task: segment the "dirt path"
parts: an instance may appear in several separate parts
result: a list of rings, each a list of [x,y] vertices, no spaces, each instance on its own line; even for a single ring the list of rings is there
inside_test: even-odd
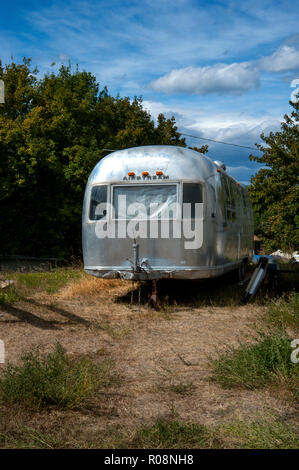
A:
[[[0,311],[0,337],[5,343],[6,361],[17,363],[22,353],[33,345],[42,344],[49,352],[58,340],[70,354],[89,354],[99,358],[106,356],[112,358],[116,369],[122,378],[121,386],[107,400],[107,406],[118,411],[99,417],[90,417],[90,425],[118,424],[133,425],[152,424],[158,417],[174,415],[182,419],[205,424],[215,423],[238,416],[247,417],[272,410],[283,417],[294,413],[293,408],[283,399],[264,390],[224,390],[209,379],[211,374],[210,359],[227,345],[235,345],[240,341],[250,341],[251,327],[262,312],[262,307],[227,307],[175,309],[166,313],[149,311],[118,302],[103,293],[92,302],[81,297],[68,299],[66,295],[37,295],[15,305],[3,307]]]

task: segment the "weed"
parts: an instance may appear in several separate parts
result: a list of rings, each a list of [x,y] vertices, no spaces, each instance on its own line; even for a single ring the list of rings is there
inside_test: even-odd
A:
[[[15,286],[13,285],[11,285],[6,288],[0,291],[0,306],[2,306],[6,304],[12,304],[17,302],[22,299],[21,298],[20,294],[17,291]]]
[[[138,448],[186,449],[220,447],[220,442],[215,437],[213,433],[207,427],[200,424],[188,423],[177,421],[160,419],[150,428],[145,427],[138,429],[132,439],[129,443],[129,447]]]
[[[169,390],[177,394],[182,395],[189,395],[193,393],[195,389],[195,387],[193,383],[191,382],[189,383],[184,383],[172,384],[169,386]]]
[[[48,408],[53,406],[60,408],[74,408],[78,406],[88,397],[100,387],[109,385],[111,375],[109,369],[109,364],[104,362],[101,364],[96,364],[87,358],[73,359],[66,355],[65,351],[58,342],[53,353],[43,354],[38,347],[33,349],[22,357],[22,363],[20,366],[8,365],[4,370],[0,378],[0,398],[3,402],[10,403],[18,403],[35,408]]]
[[[39,448],[53,449],[59,447],[59,442],[54,435],[43,433],[36,429],[28,426],[17,426],[16,429],[4,432],[0,432],[0,442],[1,448],[11,448],[15,449],[26,448],[34,449]]]
[[[213,374],[212,378],[219,383],[225,388],[238,387],[242,387],[252,389],[264,386],[276,380],[281,376],[285,378],[298,377],[299,371],[298,365],[293,363],[290,358],[292,350],[291,347],[291,340],[284,332],[276,332],[267,334],[260,332],[256,338],[256,342],[251,345],[239,346],[239,348],[229,348],[223,356],[223,354],[213,362]]]
[[[52,294],[58,291],[61,287],[65,285],[71,281],[76,279],[80,279],[85,273],[81,270],[77,269],[65,268],[57,268],[50,272],[40,272],[18,273],[10,273],[10,278],[15,279],[17,284],[17,290],[22,293],[26,294],[30,294],[37,291]]]
[[[113,327],[110,320],[106,320],[104,321],[95,321],[93,325],[94,328],[97,329],[105,331],[112,337],[115,338],[122,338],[127,336],[130,335],[131,331],[129,328],[123,327]]]
[[[239,419],[232,422],[222,425],[219,429],[220,434],[224,434],[227,442],[225,446],[236,448],[261,449],[294,449],[298,448],[299,442],[298,434],[295,429],[276,418],[268,418],[264,416],[260,416],[257,420],[247,422]]]
[[[299,328],[299,293],[292,292],[288,296],[284,296],[276,300],[272,301],[268,307],[266,317],[268,324],[272,327],[276,327],[282,330],[287,326]]]

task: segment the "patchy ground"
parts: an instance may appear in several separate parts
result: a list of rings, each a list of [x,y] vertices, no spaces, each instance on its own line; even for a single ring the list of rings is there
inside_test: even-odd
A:
[[[184,421],[197,422],[207,425],[222,423],[236,418],[249,419],[254,416],[274,413],[284,421],[294,422],[298,416],[294,403],[283,389],[274,393],[269,389],[252,390],[240,389],[225,390],[211,380],[211,359],[228,345],[236,345],[240,342],[250,342],[254,328],[263,314],[264,307],[259,305],[241,306],[237,305],[196,307],[187,302],[170,306],[165,304],[159,311],[153,311],[128,302],[130,285],[124,281],[97,280],[83,275],[51,295],[43,290],[29,291],[23,300],[11,305],[3,305],[0,310],[0,337],[5,343],[6,361],[18,363],[23,352],[35,345],[43,345],[46,351],[52,350],[57,341],[72,355],[85,354],[99,360],[104,357],[111,358],[115,369],[121,378],[119,385],[106,392],[97,409],[49,413],[46,420],[52,422],[51,429],[57,420],[66,419],[89,430],[106,429],[108,425],[129,429],[144,425],[152,425],[160,417],[172,416]],[[43,418],[29,414],[27,418],[31,426],[34,419],[38,421]],[[205,289],[205,284],[190,288]],[[217,305],[217,295],[211,305]]]

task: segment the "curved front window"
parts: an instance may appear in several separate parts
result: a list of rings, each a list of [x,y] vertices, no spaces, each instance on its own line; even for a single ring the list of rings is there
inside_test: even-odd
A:
[[[116,220],[128,220],[133,218],[144,219],[173,219],[178,217],[177,198],[177,184],[160,184],[152,185],[149,184],[145,185],[126,185],[114,186],[113,189],[112,203]]]
[[[99,220],[104,217],[105,217],[106,213],[105,209],[101,211],[98,209],[101,207],[100,205],[107,203],[107,185],[98,185],[100,186],[96,186],[92,187],[89,214],[89,219],[92,220]]]

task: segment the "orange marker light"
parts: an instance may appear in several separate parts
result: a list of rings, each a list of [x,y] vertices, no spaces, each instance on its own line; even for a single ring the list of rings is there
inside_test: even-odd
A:
[[[156,171],[156,175],[158,176],[163,175],[163,171]]]
[[[143,171],[142,174],[142,176],[148,176],[149,174],[149,172],[147,171]]]
[[[128,172],[128,176],[135,176],[135,172]]]

